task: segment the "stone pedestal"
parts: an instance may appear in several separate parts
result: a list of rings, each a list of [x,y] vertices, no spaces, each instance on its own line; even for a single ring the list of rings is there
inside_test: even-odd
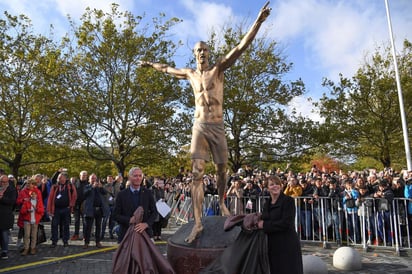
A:
[[[194,224],[194,220],[184,225],[168,240],[167,253],[167,257],[172,266],[177,274],[197,274],[219,256],[228,245],[232,244],[237,237],[240,231],[240,227],[236,227],[229,231],[225,232],[223,228],[226,217],[218,216],[208,216],[202,218],[203,230],[201,235],[190,244],[186,243],[184,240],[191,232]]]

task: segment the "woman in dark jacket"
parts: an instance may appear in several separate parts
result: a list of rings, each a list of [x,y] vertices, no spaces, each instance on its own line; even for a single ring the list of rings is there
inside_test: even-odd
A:
[[[294,226],[295,212],[295,206],[294,199],[286,195],[282,192],[281,179],[276,176],[271,176],[268,180],[268,190],[271,198],[266,201],[261,217],[259,213],[242,215],[231,216],[226,219],[224,230],[229,230],[235,225],[240,224],[242,228],[236,240],[223,251],[222,255],[218,256],[211,264],[201,271],[202,274],[247,274],[251,273],[268,274],[303,274],[303,268],[300,242]]]
[[[0,235],[1,255],[1,259],[8,259],[9,232],[9,230],[13,227],[14,221],[14,213],[13,211],[17,196],[17,193],[15,187],[9,184],[8,178],[5,174],[0,177],[0,217],[1,215],[0,222]]]
[[[264,206],[262,214],[262,218],[258,223],[258,227],[263,229],[268,238],[268,254],[271,273],[282,274],[299,274],[303,273],[302,257],[300,243],[295,227],[295,213],[296,211],[294,199],[283,194],[281,181],[279,177],[275,176],[271,176],[268,181],[268,188],[270,195],[270,199],[267,200]]]

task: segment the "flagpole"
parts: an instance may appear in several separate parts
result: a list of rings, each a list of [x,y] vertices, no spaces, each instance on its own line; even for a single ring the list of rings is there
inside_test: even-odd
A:
[[[397,62],[395,44],[394,42],[392,28],[390,13],[389,9],[388,0],[385,0],[385,2],[389,32],[392,48],[392,53],[394,61],[394,65],[396,81],[397,85],[399,103],[403,132],[404,142],[406,158],[408,171],[412,171],[412,167],[410,149],[409,143],[407,126],[406,117],[404,109],[403,97],[402,92]]]

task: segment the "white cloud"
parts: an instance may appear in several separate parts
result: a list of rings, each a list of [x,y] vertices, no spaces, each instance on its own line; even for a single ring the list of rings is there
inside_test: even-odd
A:
[[[179,1],[187,11],[187,15],[183,23],[177,26],[180,34],[185,36],[181,37],[184,40],[190,37],[196,41],[189,41],[193,44],[199,40],[205,40],[209,37],[211,32],[218,29],[231,21],[237,20],[232,8],[227,5],[204,1],[184,0]]]
[[[54,0],[56,6],[56,10],[61,14],[65,16],[69,14],[74,18],[80,18],[83,13],[87,7],[94,9],[102,10],[108,12],[113,2],[119,5],[120,10],[131,10],[133,4],[132,0],[101,0],[95,1],[97,0],[77,0],[73,1],[67,0]]]
[[[304,51],[306,64],[309,68],[325,71],[328,78],[336,78],[338,74],[342,73],[346,76],[352,76],[359,66],[366,52],[374,52],[376,46],[389,41],[388,28],[384,1],[343,1],[309,0],[305,1],[295,0],[283,0],[278,2],[274,8],[274,15],[271,22],[274,24],[273,37],[278,40],[293,43],[299,39],[303,39],[302,51]],[[412,25],[412,17],[409,13],[412,9],[412,1],[404,0],[395,2],[391,9],[396,10],[396,14],[402,13],[404,15],[394,17],[399,33],[410,33],[406,36],[398,37],[397,44],[401,45],[402,39],[412,36],[412,29],[406,30],[406,26]],[[408,21],[400,22],[401,18]],[[405,14],[408,9],[409,15]]]
[[[120,0],[115,1],[111,0],[101,0],[97,1],[93,0],[39,0],[36,1],[30,0],[22,0],[14,1],[0,0],[0,7],[6,10],[13,15],[17,15],[24,14],[30,18],[36,31],[45,35],[49,33],[50,25],[53,25],[56,37],[62,37],[68,30],[68,25],[67,14],[75,21],[78,21],[83,13],[84,13],[87,7],[99,9],[108,12],[113,2],[118,3],[120,10],[131,10],[133,6],[133,0]]]
[[[295,113],[299,116],[300,116],[311,119],[312,121],[321,122],[323,121],[318,112],[314,109],[313,110],[312,102],[311,102],[307,100],[309,99],[304,96],[297,96],[299,97],[294,97],[289,103],[287,109],[287,113],[297,112]]]

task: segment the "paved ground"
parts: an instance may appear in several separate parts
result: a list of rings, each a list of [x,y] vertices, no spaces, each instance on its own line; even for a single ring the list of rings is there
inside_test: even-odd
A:
[[[83,242],[79,241],[71,241],[69,247],[64,247],[60,241],[56,248],[50,248],[50,240],[40,245],[36,255],[21,256],[15,244],[15,231],[12,231],[13,241],[10,245],[9,260],[0,260],[0,273],[19,273],[36,274],[57,273],[61,274],[65,273],[92,274],[107,274],[111,273],[111,269],[112,257],[117,245],[115,240],[109,240],[103,241],[104,248],[98,249],[92,245],[86,251],[82,248]],[[333,257],[336,247],[325,249],[322,245],[306,244],[302,248],[303,255],[314,255],[319,257],[327,264],[329,273],[355,273],[359,274],[370,273],[384,274],[412,273],[412,261],[410,257],[412,251],[406,252],[402,252],[400,256],[389,250],[371,250],[366,252],[361,249],[357,249],[362,258],[362,270],[356,271],[345,271],[339,270],[333,267]],[[163,241],[155,243],[166,257],[167,245],[167,239],[176,231],[177,227],[171,227],[163,230]],[[49,225],[45,224],[47,236],[50,237]]]

